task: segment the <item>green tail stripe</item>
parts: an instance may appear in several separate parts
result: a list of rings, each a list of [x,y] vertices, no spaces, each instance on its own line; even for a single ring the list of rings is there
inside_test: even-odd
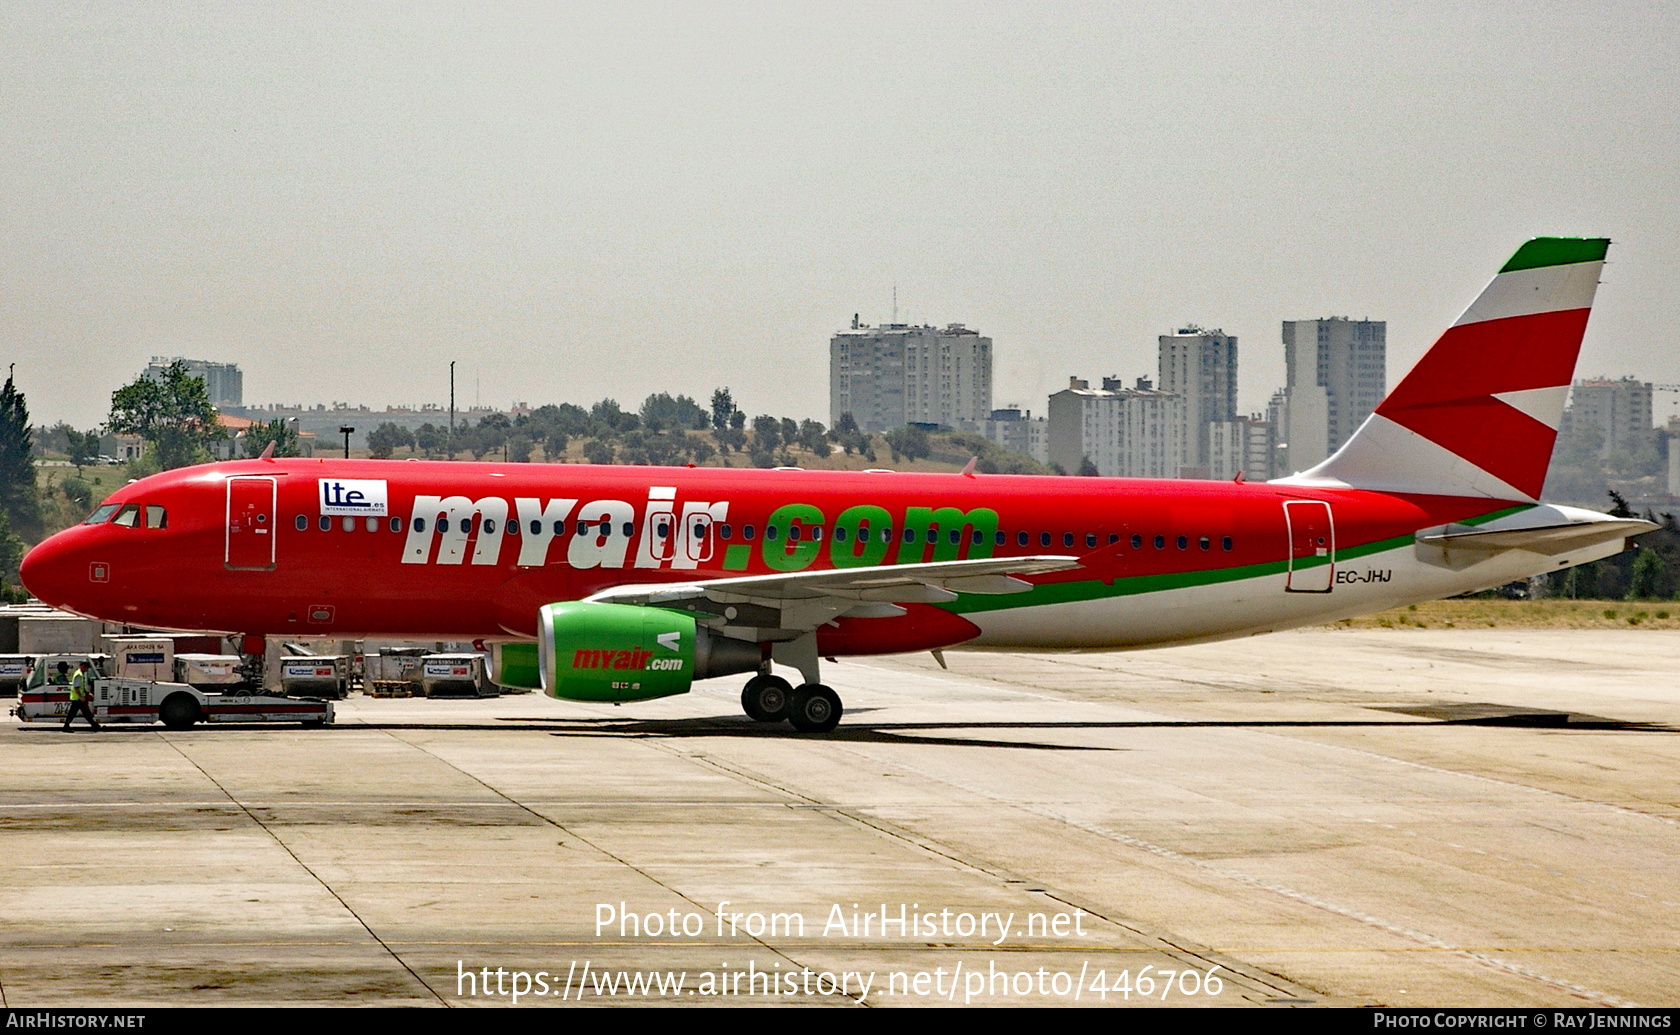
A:
[[[1554,266],[1600,261],[1605,258],[1610,240],[1601,238],[1595,239],[1561,238],[1546,237],[1533,239],[1523,245],[1499,272],[1503,273]]]

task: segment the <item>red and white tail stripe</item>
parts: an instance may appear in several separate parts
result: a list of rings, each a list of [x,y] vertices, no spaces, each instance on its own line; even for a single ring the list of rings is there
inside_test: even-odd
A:
[[[1523,245],[1460,319],[1444,334],[1337,453],[1309,471],[1281,480],[1287,484],[1349,486],[1399,492],[1487,497],[1511,501],[1538,501],[1609,241],[1602,239],[1537,238]]]

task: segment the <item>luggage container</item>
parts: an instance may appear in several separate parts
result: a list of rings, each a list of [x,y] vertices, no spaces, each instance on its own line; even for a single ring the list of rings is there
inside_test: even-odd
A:
[[[113,660],[110,675],[117,678],[157,681],[174,679],[175,672],[173,640],[167,637],[109,636],[105,638]]]
[[[421,659],[421,680],[424,695],[428,698],[450,696],[485,697],[498,696],[495,687],[486,679],[483,654],[437,654],[427,655]]]
[[[183,653],[175,655],[174,668],[174,681],[209,690],[226,690],[243,685],[246,681],[242,659],[236,655],[192,653]]]
[[[27,683],[34,660],[33,656],[17,654],[0,655],[0,697],[16,697]]]
[[[332,656],[299,656],[285,657],[280,660],[280,684],[285,695],[305,695],[343,699],[350,689],[350,657],[342,655]]]

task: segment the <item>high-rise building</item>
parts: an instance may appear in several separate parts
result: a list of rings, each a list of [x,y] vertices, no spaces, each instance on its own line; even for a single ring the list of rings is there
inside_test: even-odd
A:
[[[210,403],[217,408],[242,408],[242,374],[237,365],[176,357],[153,356],[143,376],[156,380],[161,377],[174,362],[183,362],[189,375],[204,380]]]
[[[1599,441],[1599,457],[1607,460],[1613,452],[1632,453],[1653,441],[1653,384],[1629,377],[1613,380],[1602,378],[1577,380],[1573,383],[1560,430],[1562,434],[1592,433]]]
[[[884,432],[912,422],[973,430],[990,417],[992,406],[992,340],[955,322],[939,329],[929,325],[886,324],[873,327],[860,325],[854,316],[852,328],[836,333],[831,340],[830,421],[833,425],[848,411],[863,432]]]
[[[981,432],[988,440],[1004,448],[1029,457],[1042,464],[1048,462],[1048,440],[1047,421],[1045,417],[1033,418],[1030,411],[1024,411],[1017,407],[992,410],[989,420],[984,422]]]
[[[1241,473],[1246,481],[1266,481],[1272,477],[1276,440],[1276,425],[1259,414],[1228,421],[1211,422],[1208,426],[1210,455],[1208,465],[1210,478],[1221,480],[1231,480]]]
[[[1386,322],[1369,320],[1353,321],[1343,316],[1316,320],[1284,321],[1282,327],[1288,377],[1287,397],[1288,425],[1284,432],[1290,468],[1302,472],[1335,452],[1358,428],[1386,395]]]
[[[1177,394],[1180,398],[1178,409],[1181,425],[1179,434],[1184,444],[1185,464],[1190,467],[1211,467],[1209,423],[1233,421],[1237,418],[1238,353],[1236,336],[1225,335],[1220,329],[1207,330],[1191,324],[1173,333],[1159,336],[1159,390]]]
[[[1049,397],[1048,436],[1048,459],[1071,475],[1078,472],[1086,459],[1092,462],[1100,476],[1111,477],[1177,478],[1185,460],[1179,395],[1154,389],[1149,379],[1139,378],[1134,388],[1126,388],[1119,378],[1103,378],[1102,389],[1091,389],[1086,381],[1070,377],[1070,388]]]

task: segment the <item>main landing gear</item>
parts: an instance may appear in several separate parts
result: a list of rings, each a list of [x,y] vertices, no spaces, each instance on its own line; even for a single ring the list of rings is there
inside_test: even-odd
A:
[[[742,692],[742,706],[747,715],[759,722],[775,722],[785,719],[797,730],[804,733],[823,733],[835,729],[843,713],[842,701],[832,689],[819,683],[806,683],[795,689],[786,679],[764,672],[750,680]]]

